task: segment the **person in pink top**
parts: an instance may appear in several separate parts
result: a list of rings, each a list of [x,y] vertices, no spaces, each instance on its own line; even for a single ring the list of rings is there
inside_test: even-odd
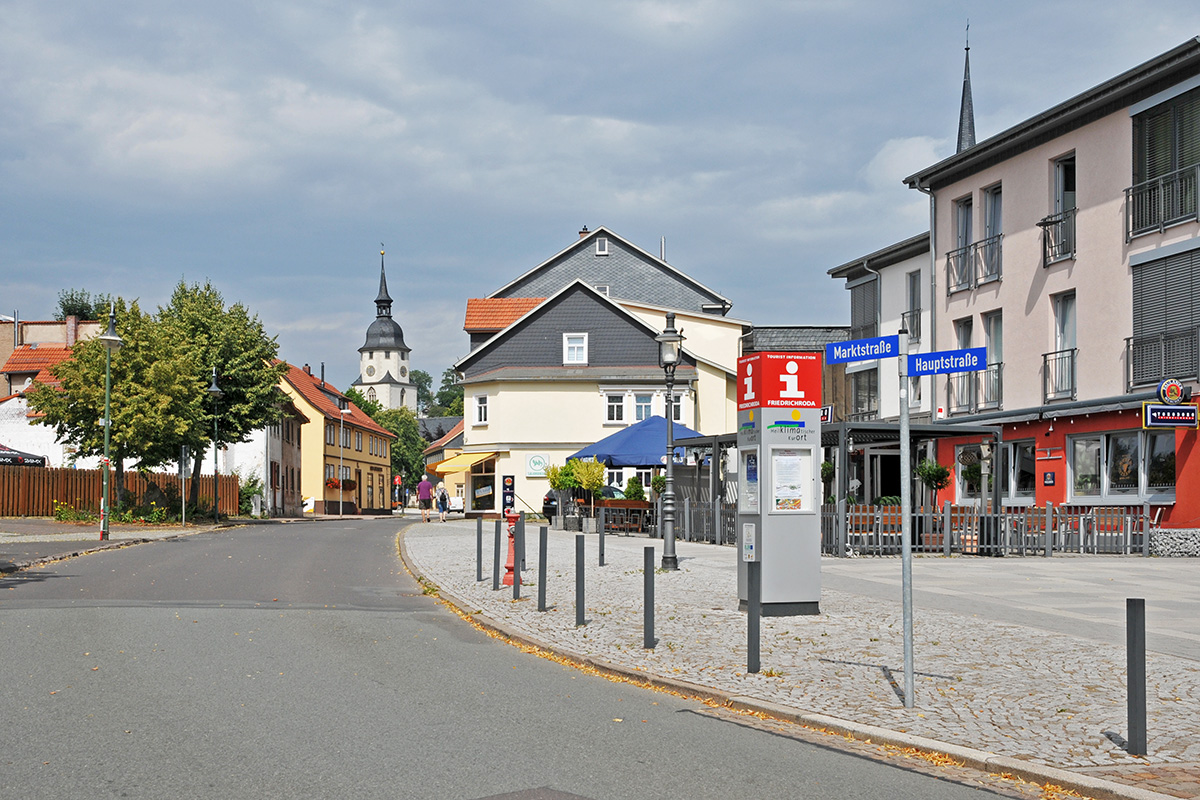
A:
[[[430,513],[432,506],[432,501],[434,488],[433,484],[429,481],[427,475],[423,475],[421,481],[417,487],[417,492],[418,506],[422,515],[422,521],[426,523],[430,522]]]

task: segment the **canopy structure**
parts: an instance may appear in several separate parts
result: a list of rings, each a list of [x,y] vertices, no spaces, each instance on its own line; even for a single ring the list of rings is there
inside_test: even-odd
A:
[[[571,455],[568,460],[574,458],[599,461],[611,467],[649,467],[663,465],[666,459],[667,433],[667,419],[661,416],[653,416],[621,430]],[[673,439],[697,437],[701,434],[677,422],[673,424]],[[676,447],[676,460],[682,456],[683,448]]]
[[[427,466],[428,471],[440,475],[445,475],[469,470],[475,464],[496,456],[497,452],[485,452],[483,453],[461,453],[448,459]]]
[[[18,451],[8,447],[4,444],[0,444],[0,465],[29,466],[43,467],[47,466],[47,460],[44,456],[40,456]]]

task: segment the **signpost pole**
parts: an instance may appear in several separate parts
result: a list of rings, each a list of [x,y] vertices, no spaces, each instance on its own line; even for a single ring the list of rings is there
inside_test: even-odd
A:
[[[897,360],[899,377],[900,429],[901,502],[903,638],[904,656],[904,704],[906,708],[913,708],[915,686],[913,656],[912,566],[911,532],[912,522],[911,471],[909,401],[908,351],[908,331],[903,328],[899,331],[899,356]]]

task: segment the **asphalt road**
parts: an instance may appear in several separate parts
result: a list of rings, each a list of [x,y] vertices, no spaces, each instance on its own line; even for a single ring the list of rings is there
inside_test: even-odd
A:
[[[953,771],[886,760],[828,737],[798,738],[779,726],[739,719],[693,701],[592,676],[491,639],[436,604],[402,568],[395,547],[398,520],[317,523],[226,530],[89,555],[0,578],[0,797],[42,798],[165,797],[276,798],[719,798],[973,798],[994,796]]]

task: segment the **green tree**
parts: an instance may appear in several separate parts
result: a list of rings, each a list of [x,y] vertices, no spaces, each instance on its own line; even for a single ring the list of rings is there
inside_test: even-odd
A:
[[[569,463],[573,464],[573,473],[580,487],[588,493],[594,512],[594,500],[604,485],[606,467],[601,461],[582,461],[578,459],[572,459]]]
[[[190,501],[197,502],[204,452],[209,445],[218,446],[246,441],[251,432],[280,419],[282,398],[279,382],[288,367],[277,359],[277,341],[266,334],[261,322],[239,302],[225,308],[223,297],[210,283],[189,285],[180,281],[167,306],[159,308],[159,320],[167,334],[173,338],[182,353],[178,364],[201,401],[197,423],[186,430],[186,440],[170,443],[174,453],[180,444],[190,445],[195,455]],[[212,381],[214,367],[221,396],[214,400],[207,391]],[[217,441],[213,441],[214,418],[217,423]]]
[[[111,355],[110,452],[116,471],[116,505],[124,505],[124,471],[127,461],[135,462],[139,468],[153,468],[178,457],[178,446],[165,444],[189,439],[198,419],[202,399],[188,379],[177,342],[151,317],[143,313],[135,301],[127,306],[123,299],[116,300],[116,329],[124,344]],[[102,455],[104,451],[104,401],[107,352],[98,338],[77,341],[70,358],[61,362],[51,370],[59,386],[39,385],[27,394],[31,408],[43,414],[37,422],[53,427],[60,442],[74,446],[80,455]]]
[[[463,416],[463,402],[464,392],[463,387],[457,383],[458,377],[456,372],[452,368],[448,368],[443,371],[439,391],[433,396],[433,401],[427,409],[428,416]]]
[[[421,452],[429,445],[420,435],[417,418],[409,408],[383,409],[374,419],[378,424],[397,436],[391,447],[391,464],[393,473],[402,476],[402,485],[411,489],[415,487],[424,471],[424,457]]]
[[[375,400],[368,399],[363,393],[356,388],[352,387],[344,392],[345,396],[361,410],[374,420],[378,421],[377,418],[380,412],[384,410],[382,404]]]
[[[417,388],[417,407],[419,412],[424,413],[428,413],[428,409],[433,401],[433,397],[431,389],[432,385],[432,378],[428,372],[414,369],[410,372],[409,376],[411,383]]]
[[[88,291],[79,289],[60,290],[58,298],[59,306],[55,316],[55,320],[62,321],[68,316],[75,316],[82,320],[90,321],[99,319],[108,313],[110,303],[116,302],[108,295],[97,295],[94,299]]]
[[[624,490],[625,499],[640,501],[645,501],[645,492],[641,480],[635,475],[630,478],[626,483]]]

